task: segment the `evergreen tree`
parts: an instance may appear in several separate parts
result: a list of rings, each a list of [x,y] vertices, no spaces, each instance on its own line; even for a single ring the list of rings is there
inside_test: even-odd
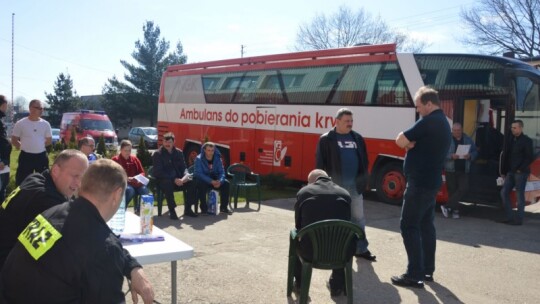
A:
[[[157,119],[157,103],[160,87],[161,77],[167,66],[174,64],[184,64],[187,60],[187,56],[183,54],[183,49],[182,45],[179,41],[173,53],[167,54],[170,46],[169,42],[160,37],[160,28],[151,21],[147,21],[143,26],[144,40],[135,42],[135,49],[131,55],[136,64],[132,64],[125,60],[120,61],[127,71],[124,77],[127,83],[122,82],[114,75],[102,89],[106,99],[103,105],[112,120],[117,127],[121,127],[129,125],[133,117],[139,117],[148,118],[150,114],[150,125],[154,126]]]
[[[151,155],[147,148],[144,140],[143,137],[140,137],[139,144],[137,150],[137,158],[141,161],[142,167],[147,168],[152,165],[152,160]]]
[[[50,124],[54,126],[59,126],[61,121],[62,115],[65,112],[69,112],[79,110],[81,102],[76,92],[73,88],[73,82],[71,79],[69,74],[60,73],[54,85],[54,94],[49,94],[45,91],[48,105],[47,113]]]

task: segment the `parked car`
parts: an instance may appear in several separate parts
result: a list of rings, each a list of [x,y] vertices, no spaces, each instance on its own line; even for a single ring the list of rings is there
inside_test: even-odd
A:
[[[158,133],[156,127],[134,127],[129,131],[128,135],[128,139],[132,142],[133,146],[138,146],[140,141],[141,136],[144,139],[146,147],[149,148],[157,148],[158,137]]]
[[[60,129],[58,128],[52,128],[52,145],[56,145],[55,144],[60,141]]]

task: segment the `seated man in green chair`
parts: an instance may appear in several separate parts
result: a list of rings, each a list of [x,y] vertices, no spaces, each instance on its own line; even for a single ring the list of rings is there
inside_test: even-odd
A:
[[[297,195],[297,200],[295,204],[295,227],[298,231],[304,227],[315,222],[331,219],[351,220],[351,197],[347,191],[333,182],[326,172],[320,169],[315,169],[308,174],[308,185],[302,188]],[[333,269],[329,283],[332,296],[339,296],[345,291],[345,274],[343,269]],[[302,265],[299,259],[297,258],[294,277],[295,277],[295,288],[301,287],[301,271]],[[304,257],[312,256],[310,244],[305,244],[301,242],[299,245],[299,253]],[[355,251],[354,246],[351,246],[351,257]]]

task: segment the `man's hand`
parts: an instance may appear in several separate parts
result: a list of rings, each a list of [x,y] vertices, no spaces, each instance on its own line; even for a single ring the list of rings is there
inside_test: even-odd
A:
[[[179,178],[175,178],[174,181],[174,183],[178,186],[182,186],[184,183],[183,179]]]
[[[131,272],[131,291],[133,303],[138,304],[138,295],[140,295],[143,300],[143,304],[151,304],[154,299],[154,293],[153,289],[151,285],[145,276],[142,268],[134,268]]]
[[[221,183],[219,180],[212,180],[212,182],[211,183],[213,187],[217,189],[218,188],[220,187]]]

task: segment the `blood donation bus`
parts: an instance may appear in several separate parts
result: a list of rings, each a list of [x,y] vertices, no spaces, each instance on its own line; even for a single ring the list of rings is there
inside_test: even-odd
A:
[[[396,44],[385,44],[242,58],[171,66],[163,73],[158,108],[158,130],[160,134],[171,131],[175,133],[177,146],[183,149],[188,163],[192,163],[204,141],[216,142],[227,164],[242,162],[261,174],[282,173],[291,179],[305,181],[310,170],[314,169],[316,145],[320,135],[333,127],[337,110],[343,107],[351,109],[354,115],[354,130],[363,135],[366,140],[369,156],[370,188],[376,190],[379,201],[400,204],[406,182],[401,169],[405,152],[396,146],[394,140],[399,132],[409,128],[418,119],[413,100],[414,94],[420,86],[429,85],[439,91],[443,111],[450,122],[462,122],[465,133],[472,137],[479,149],[479,156],[472,166],[470,192],[466,201],[485,204],[500,204],[500,195],[496,180],[499,175],[499,158],[513,119],[524,120],[524,133],[532,137],[537,158],[540,151],[540,71],[521,61],[503,57],[463,54],[402,54],[396,52]],[[532,179],[540,177],[540,161],[538,157],[533,165]],[[445,193],[441,192],[437,201],[445,201]]]

